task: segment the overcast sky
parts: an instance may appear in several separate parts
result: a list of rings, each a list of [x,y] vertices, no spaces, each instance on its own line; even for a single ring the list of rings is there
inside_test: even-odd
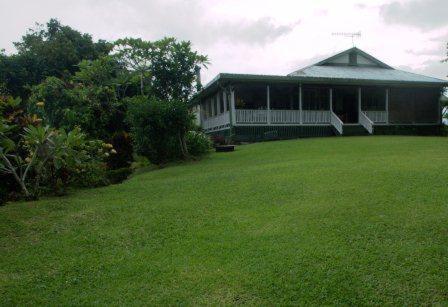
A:
[[[221,72],[275,74],[286,74],[352,46],[351,39],[330,35],[334,32],[362,32],[362,37],[355,42],[358,47],[394,67],[445,79],[448,74],[448,63],[440,63],[446,53],[446,44],[448,40],[448,0],[313,0],[278,0],[272,1],[250,0],[55,0],[0,0],[0,48],[14,53],[13,42],[18,40],[36,22],[43,23],[54,17],[80,31],[90,33],[96,39],[114,40],[124,36],[140,37],[147,40],[154,40],[167,36],[172,36],[185,40],[191,40],[194,46],[200,53],[208,55],[211,63],[208,70],[202,72],[202,76],[205,83]]]

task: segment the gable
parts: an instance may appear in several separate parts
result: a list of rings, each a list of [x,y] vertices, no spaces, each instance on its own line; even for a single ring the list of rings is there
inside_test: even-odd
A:
[[[352,66],[362,66],[377,67],[391,69],[393,68],[366,53],[359,49],[355,47],[350,49],[349,49],[333,56],[317,63],[313,65],[317,65],[320,66],[324,65],[347,66],[347,65]]]
[[[355,52],[351,53],[344,54],[329,60],[325,63],[321,64],[322,65],[352,65],[357,66],[355,65],[366,66],[379,66],[378,64],[364,56],[358,53]]]

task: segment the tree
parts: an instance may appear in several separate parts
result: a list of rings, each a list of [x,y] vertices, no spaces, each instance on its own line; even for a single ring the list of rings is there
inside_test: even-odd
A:
[[[175,38],[165,38],[155,42],[152,54],[151,66],[152,80],[152,86],[153,94],[161,99],[170,100],[179,100],[186,102],[191,98],[195,91],[200,90],[199,72],[201,67],[207,67],[208,61],[207,56],[201,55],[197,52],[192,50],[191,42],[187,41],[178,42]]]
[[[203,65],[205,68],[208,63],[208,58],[192,50],[190,42],[183,41],[179,42],[173,38],[165,38],[161,40],[153,42],[130,38],[126,38],[115,41],[114,55],[121,64],[137,75],[140,81],[140,94],[144,95],[149,93],[154,96],[162,100],[181,100],[186,102],[191,98],[199,83],[198,76],[198,72]]]
[[[88,34],[84,34],[77,31],[68,26],[62,25],[57,19],[52,19],[45,25],[37,24],[35,28],[29,29],[28,33],[22,37],[21,41],[14,43],[18,53],[7,57],[3,52],[0,56],[0,82],[5,83],[13,96],[20,96],[25,99],[28,94],[26,87],[38,84],[48,77],[53,76],[61,78],[66,78],[78,70],[77,64],[83,60],[93,60],[108,54],[111,49],[112,45],[104,40],[93,42],[92,37]]]
[[[150,75],[151,61],[152,50],[154,47],[152,43],[148,41],[143,41],[142,39],[128,38],[124,38],[116,41],[114,45],[114,54],[117,59],[123,66],[137,74],[140,81],[140,94],[143,95],[145,94],[144,85],[145,79],[149,79]]]
[[[113,58],[107,56],[91,61],[83,60],[79,65],[79,70],[72,77],[67,80],[54,77],[49,77],[40,84],[32,88],[29,107],[31,111],[39,114],[52,127],[71,130],[78,126],[90,137],[108,140],[115,131],[128,130],[124,120],[126,111],[126,107],[121,99],[126,91],[126,83],[122,88],[118,78],[126,73]],[[43,104],[43,108],[38,108],[37,104]]]

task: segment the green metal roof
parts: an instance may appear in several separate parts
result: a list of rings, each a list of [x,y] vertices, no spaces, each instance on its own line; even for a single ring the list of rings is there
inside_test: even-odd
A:
[[[295,72],[288,76],[296,76],[304,78],[343,79],[357,80],[362,81],[366,80],[386,82],[417,83],[428,83],[441,86],[446,85],[448,81],[426,76],[395,69],[387,69],[376,67],[341,66],[319,66],[311,66]]]

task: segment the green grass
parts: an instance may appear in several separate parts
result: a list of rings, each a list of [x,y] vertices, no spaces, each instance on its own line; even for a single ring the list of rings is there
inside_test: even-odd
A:
[[[120,185],[75,192],[70,196],[25,203],[13,203],[0,208],[0,305],[23,304],[73,305],[80,304],[345,304],[448,304],[448,139],[435,137],[336,137],[260,143],[238,147],[234,153],[213,154],[201,161],[140,174]]]

